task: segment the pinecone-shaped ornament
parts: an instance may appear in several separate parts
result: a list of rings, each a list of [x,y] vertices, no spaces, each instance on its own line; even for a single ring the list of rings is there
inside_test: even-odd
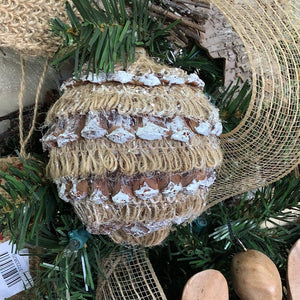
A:
[[[121,66],[116,66],[113,73],[88,74],[79,80],[71,79],[63,84],[64,94],[49,111],[46,122],[49,128],[42,141],[44,148],[49,150],[50,154],[48,173],[57,185],[60,198],[71,203],[83,223],[92,234],[107,234],[117,243],[141,244],[147,246],[159,245],[168,234],[173,225],[188,222],[199,216],[204,209],[209,187],[214,181],[215,177],[214,169],[220,165],[223,156],[216,136],[221,134],[222,128],[217,109],[210,104],[203,92],[203,83],[196,74],[187,75],[183,70],[155,63],[142,48],[136,50],[136,60],[125,69]]]

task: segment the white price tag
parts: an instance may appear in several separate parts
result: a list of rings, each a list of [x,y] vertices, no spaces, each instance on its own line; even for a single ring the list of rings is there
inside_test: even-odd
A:
[[[29,256],[22,256],[15,254],[11,244],[10,245],[8,240],[7,242],[0,244],[0,300],[10,297],[22,291],[26,288],[30,288],[33,284],[32,278],[29,272]]]

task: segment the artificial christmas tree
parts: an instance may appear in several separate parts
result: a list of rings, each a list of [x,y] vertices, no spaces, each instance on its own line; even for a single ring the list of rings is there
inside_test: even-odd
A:
[[[168,298],[175,299],[181,294],[183,287],[180,283],[202,268],[217,268],[223,272],[229,269],[228,262],[234,248],[228,234],[227,215],[230,214],[233,230],[248,243],[247,247],[262,251],[272,258],[280,270],[282,277],[285,270],[286,253],[299,237],[299,224],[290,222],[286,227],[279,226],[275,229],[261,228],[261,223],[273,217],[281,219],[287,217],[286,213],[280,214],[285,208],[297,207],[298,200],[299,181],[290,176],[279,180],[299,163],[299,106],[298,79],[299,68],[298,21],[296,1],[257,1],[212,1],[226,17],[240,36],[248,55],[252,70],[252,93],[240,112],[237,104],[242,102],[241,96],[238,100],[233,93],[228,99],[219,100],[218,104],[227,116],[235,115],[235,120],[230,125],[239,124],[237,128],[226,134],[221,136],[221,146],[224,154],[224,164],[217,174],[217,179],[212,186],[208,204],[205,209],[210,208],[205,216],[207,225],[199,234],[199,228],[193,223],[174,232],[164,243],[169,246],[151,250],[151,258]],[[68,258],[64,256],[64,248],[68,246],[68,232],[81,226],[81,222],[73,213],[69,205],[57,200],[55,192],[48,199],[48,191],[36,193],[36,184],[28,180],[38,181],[36,177],[31,178],[30,168],[21,176],[26,188],[21,190],[23,196],[27,193],[32,195],[30,214],[24,214],[24,207],[13,207],[13,214],[1,215],[2,227],[10,224],[13,240],[42,245],[45,252],[42,265],[43,280],[36,282],[36,297],[40,298],[46,295],[50,298],[90,298],[95,297],[94,281],[101,270],[98,263],[115,246],[103,236],[92,236],[87,242],[87,248],[80,249]],[[212,206],[221,200],[265,185],[269,186],[258,190],[250,203],[238,198],[232,199],[223,205]],[[22,223],[34,225],[34,230],[24,228],[22,236],[18,236],[18,228],[23,228]],[[47,49],[53,49],[52,42],[56,45],[57,39],[47,39]],[[44,29],[49,32],[48,20],[42,19]],[[76,59],[77,53],[73,43],[70,47]],[[51,183],[45,181],[38,183],[44,186],[51,187]],[[76,39],[75,32],[69,31],[69,37]],[[199,270],[191,270],[189,262]],[[223,213],[229,205],[230,213]],[[1,37],[1,45],[5,44],[3,40],[5,33]],[[174,64],[174,59],[168,59],[169,63]],[[35,33],[35,28],[31,27],[29,31]],[[174,57],[180,57],[179,53],[175,52]],[[228,125],[227,132],[234,127]],[[232,300],[237,297],[231,292]],[[1,200],[1,208],[6,202]],[[178,30],[178,36],[184,34]],[[48,6],[44,1],[41,6]],[[165,269],[161,274],[161,266]],[[17,185],[16,191],[22,186]],[[158,253],[157,258],[152,253]],[[12,13],[18,14],[16,9]],[[14,31],[20,26],[15,26]]]

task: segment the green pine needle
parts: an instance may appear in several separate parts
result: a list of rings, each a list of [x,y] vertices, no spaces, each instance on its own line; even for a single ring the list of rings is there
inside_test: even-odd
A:
[[[216,105],[220,110],[220,116],[222,120],[223,128],[223,132],[225,133],[229,132],[235,128],[240,123],[246,112],[249,106],[251,100],[252,94],[252,88],[250,84],[246,80],[241,86],[239,78],[236,83],[231,82],[227,88],[219,89],[212,93],[211,97],[214,101]]]
[[[151,249],[151,261],[159,279],[164,285],[164,290],[168,299],[181,299],[177,296],[181,294],[184,286],[189,278],[196,273],[208,269],[216,269],[222,272],[228,281],[230,292],[230,299],[235,300],[239,299],[232,290],[230,267],[232,258],[237,252],[243,251],[241,247],[235,244],[230,235],[227,222],[229,218],[232,230],[236,238],[241,240],[247,249],[255,249],[264,253],[272,259],[277,266],[282,276],[282,282],[285,287],[285,282],[288,251],[299,238],[300,226],[299,222],[289,222],[284,226],[278,224],[277,220],[287,221],[293,215],[284,209],[295,209],[300,210],[300,178],[295,178],[291,173],[277,182],[257,190],[251,200],[246,199],[247,193],[237,198],[228,200],[213,207],[200,217],[207,219],[207,226],[198,233],[196,222],[183,226],[179,226],[176,231],[172,232],[165,243],[165,247]],[[275,228],[265,228],[260,225],[271,219],[274,219]]]
[[[83,66],[87,63],[87,75],[91,72],[99,74],[100,70],[106,73],[114,71],[114,64],[121,62],[124,68],[128,62],[134,62],[135,48],[138,46],[148,49],[150,53],[156,51],[160,40],[167,37],[171,29],[181,21],[179,20],[165,27],[161,22],[157,22],[150,18],[149,13],[150,0],[133,0],[130,5],[131,7],[131,14],[127,12],[125,0],[101,0],[105,10],[101,9],[95,1],[91,0],[73,0],[73,6],[68,2],[66,2],[66,11],[71,25],[63,23],[60,18],[51,19],[52,29],[54,33],[62,38],[62,44],[52,60],[52,66],[74,57],[75,61],[75,77],[78,78],[82,75]],[[74,6],[79,13],[75,12]]]

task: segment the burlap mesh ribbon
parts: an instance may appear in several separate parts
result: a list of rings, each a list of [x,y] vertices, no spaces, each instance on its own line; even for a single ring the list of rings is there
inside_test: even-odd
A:
[[[161,286],[153,270],[150,262],[144,250],[137,248],[124,249],[121,253],[114,252],[103,264],[103,268],[102,268],[105,278],[99,274],[99,277],[96,300],[100,300],[148,300],[152,299],[159,300],[166,300],[166,299]]]
[[[300,110],[299,101],[300,59],[300,30],[299,1],[279,1],[257,0],[241,1],[215,0],[210,1],[219,8],[226,16],[244,43],[251,64],[253,81],[252,98],[247,113],[239,126],[229,133],[221,136],[221,144],[224,155],[223,165],[213,186],[209,197],[210,201],[209,207],[231,196],[263,186],[276,181],[293,170],[300,163]]]

